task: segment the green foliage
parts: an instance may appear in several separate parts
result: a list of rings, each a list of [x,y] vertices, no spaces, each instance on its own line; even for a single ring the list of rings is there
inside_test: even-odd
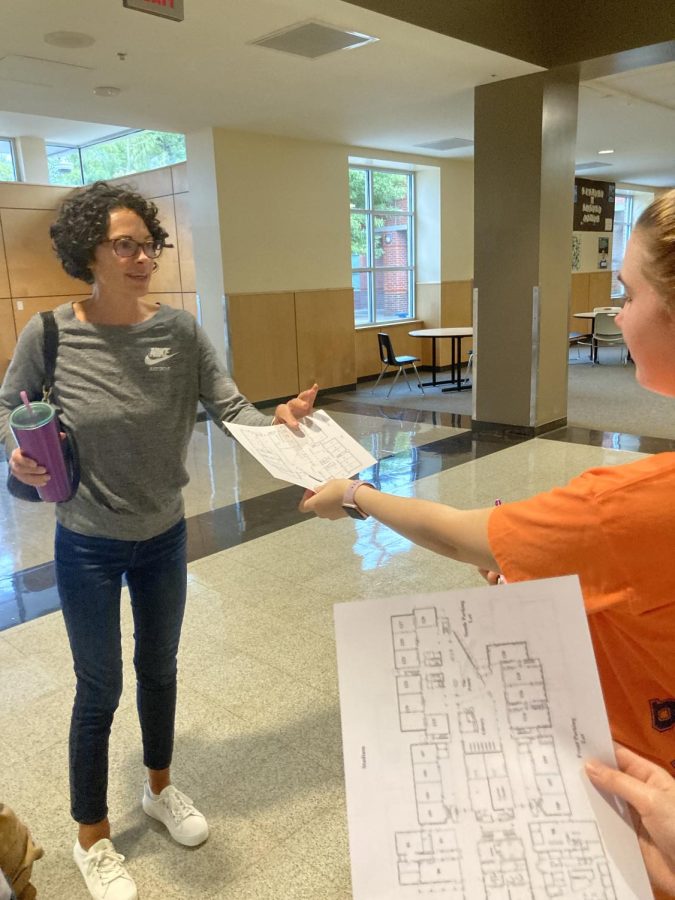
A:
[[[113,178],[181,162],[186,159],[185,137],[181,134],[147,131],[140,131],[119,138],[82,148],[82,163],[85,183]]]
[[[78,186],[82,184],[82,180],[80,164],[79,152],[77,148],[65,149],[60,152],[54,153],[49,153],[47,158],[49,175],[49,183],[67,186]]]
[[[11,147],[8,141],[4,140],[0,140],[0,181],[12,181],[16,180],[16,176],[13,163],[11,151]]]
[[[408,193],[409,180],[406,174],[349,168],[350,206],[351,210],[367,208],[367,189],[368,175],[371,175],[372,210],[397,211],[410,208]],[[366,256],[368,250],[367,215],[351,214],[351,256]],[[386,221],[383,217],[375,215],[372,223],[375,229],[382,227]],[[378,241],[375,247],[375,257],[379,258],[384,252]]]
[[[139,131],[80,148],[65,149],[61,152],[50,154],[48,158],[50,184],[75,185],[83,184],[80,168],[80,156],[85,184],[124,176],[181,162],[186,159],[185,137],[181,134],[152,131]]]

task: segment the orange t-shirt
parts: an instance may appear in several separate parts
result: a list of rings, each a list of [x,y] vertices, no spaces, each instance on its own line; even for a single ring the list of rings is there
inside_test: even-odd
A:
[[[591,469],[564,486],[523,501],[496,506],[489,519],[488,536],[492,552],[508,582],[575,574],[579,576],[609,721],[614,739],[658,763],[675,775],[675,566],[671,569],[675,546],[675,453],[662,453],[624,465]]]

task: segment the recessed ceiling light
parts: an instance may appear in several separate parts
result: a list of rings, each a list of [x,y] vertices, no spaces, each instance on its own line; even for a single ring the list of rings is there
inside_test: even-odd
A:
[[[92,36],[82,33],[67,31],[56,31],[44,35],[43,40],[47,43],[59,47],[71,49],[76,49],[90,46],[96,42]]]
[[[611,149],[604,149],[598,151],[598,154],[602,155],[609,154],[613,154],[615,150]]]
[[[93,93],[98,96],[106,97],[110,97],[118,95],[121,91],[121,89],[115,86],[98,86],[93,89]]]

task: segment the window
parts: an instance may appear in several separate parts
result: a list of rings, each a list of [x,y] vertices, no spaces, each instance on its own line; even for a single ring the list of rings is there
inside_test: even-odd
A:
[[[83,184],[80,150],[76,148],[46,144],[49,183],[67,186],[78,186]]]
[[[185,161],[186,157],[185,136],[181,134],[152,131],[136,131],[125,133],[114,138],[77,147],[67,147],[52,145],[47,146],[50,183],[68,185],[88,184],[98,180],[112,179]]]
[[[351,223],[352,283],[354,291],[355,325],[376,324],[414,317],[414,174],[406,172],[356,167],[349,168]]]
[[[615,198],[614,226],[612,248],[612,268],[611,297],[621,298],[624,294],[624,288],[618,278],[626,248],[633,227],[642,212],[653,200],[654,195],[648,192],[628,191],[617,190]]]
[[[0,181],[17,181],[14,153],[13,141],[8,138],[0,138]]]

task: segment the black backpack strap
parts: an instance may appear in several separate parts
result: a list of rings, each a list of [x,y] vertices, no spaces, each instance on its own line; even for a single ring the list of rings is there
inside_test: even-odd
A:
[[[43,340],[44,374],[43,391],[43,401],[49,402],[54,382],[54,377],[59,340],[58,329],[53,310],[39,312],[43,322],[44,333]]]

